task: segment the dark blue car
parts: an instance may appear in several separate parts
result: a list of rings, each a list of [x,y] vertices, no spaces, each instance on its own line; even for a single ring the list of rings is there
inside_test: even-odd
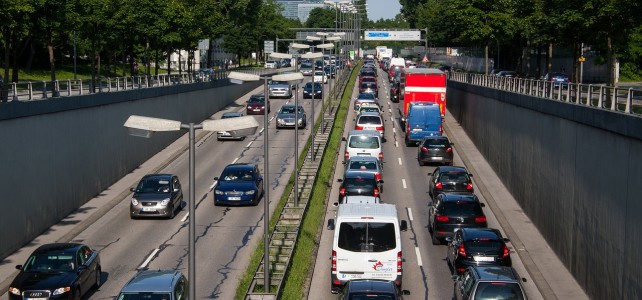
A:
[[[261,196],[263,195],[263,179],[257,165],[253,164],[231,164],[225,167],[220,177],[215,177],[214,180],[217,180],[214,190],[214,203],[216,206],[221,205],[257,205]]]

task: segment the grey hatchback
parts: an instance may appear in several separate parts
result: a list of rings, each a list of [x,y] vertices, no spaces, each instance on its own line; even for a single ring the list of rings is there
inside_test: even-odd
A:
[[[118,295],[117,300],[185,300],[189,299],[188,294],[188,282],[185,276],[180,271],[170,270],[146,270],[138,273],[126,283]]]
[[[527,299],[522,283],[527,280],[524,278],[520,278],[517,272],[511,267],[496,266],[490,267],[482,267],[472,266],[467,268],[461,276],[452,276],[455,281],[453,299],[458,300],[481,299],[494,299],[523,300]]]
[[[176,209],[182,209],[183,205],[183,194],[181,185],[177,176],[172,174],[148,174],[141,179],[136,188],[131,188],[130,191],[134,192],[133,196],[130,202],[130,217],[133,219],[139,217],[161,217],[174,218]]]
[[[453,142],[452,144],[446,136],[426,136],[421,139],[418,146],[417,159],[420,166],[424,166],[429,163],[436,163],[449,165],[453,165]]]

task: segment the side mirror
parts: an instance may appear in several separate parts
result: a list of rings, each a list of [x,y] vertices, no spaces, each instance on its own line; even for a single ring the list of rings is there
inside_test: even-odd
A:
[[[334,230],[335,228],[335,224],[334,219],[329,219],[327,223],[327,229],[330,230]]]
[[[485,204],[484,203],[480,203],[481,208],[482,207],[485,207]]]
[[[470,176],[468,177],[473,177],[473,174],[469,174],[471,173],[467,174]]]
[[[410,295],[410,291],[408,290],[403,290],[401,291],[402,295]]]
[[[333,204],[333,207],[338,207],[339,206],[339,202],[333,202],[332,206]]]
[[[337,179],[337,182],[343,182],[343,179]]]
[[[432,201],[430,202],[428,202],[427,206],[430,207],[434,206],[433,205]]]
[[[503,238],[503,241],[506,242],[510,242],[510,239],[506,238]]]
[[[382,184],[385,182],[382,180],[377,181]]]
[[[22,270],[22,267],[24,266],[20,265],[16,265],[15,268],[19,270]]]
[[[453,281],[457,281],[459,277],[458,275],[452,275],[451,278]]]
[[[432,176],[433,175],[432,171],[431,173],[427,173],[428,176]]]
[[[341,137],[343,138],[340,140],[345,141],[347,140],[346,137]]]
[[[133,187],[132,186],[129,190],[132,192],[135,192],[135,188]]]
[[[403,231],[407,231],[408,225],[407,226],[407,222],[406,220],[402,220],[400,226],[400,230]]]
[[[524,282],[527,282],[527,279],[523,277],[520,279]]]
[[[213,180],[219,180],[219,177],[214,177]]]
[[[453,146],[456,144],[451,142],[450,145]]]
[[[86,270],[89,268],[85,265],[79,265],[78,267],[78,271],[81,272]]]

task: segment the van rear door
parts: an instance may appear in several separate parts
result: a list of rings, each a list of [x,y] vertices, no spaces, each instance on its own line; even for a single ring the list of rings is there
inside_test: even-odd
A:
[[[335,236],[339,239],[335,244],[336,258],[336,275],[338,280],[345,281],[355,279],[381,279],[393,281],[397,279],[398,271],[398,257],[401,258],[401,251],[400,238],[396,235],[399,231],[396,224],[391,220],[389,222],[382,220],[372,220],[372,222],[364,222],[365,220],[346,220],[338,224],[339,233]]]

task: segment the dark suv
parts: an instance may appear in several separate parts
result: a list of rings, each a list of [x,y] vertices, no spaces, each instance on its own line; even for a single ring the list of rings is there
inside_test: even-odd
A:
[[[488,267],[483,267],[470,267],[464,271],[462,275],[453,277],[455,281],[454,286],[454,294],[453,299],[458,300],[481,299],[504,299],[525,300],[527,298],[522,285],[522,281],[526,281],[526,278],[520,278],[517,272],[511,267],[502,267],[498,266]]]
[[[340,189],[339,203],[344,196],[360,195],[363,196],[370,196],[379,197],[381,189],[380,185],[383,184],[383,180],[377,179],[375,173],[360,171],[347,171],[345,174],[343,179],[338,179],[337,181],[342,183]]]
[[[441,164],[452,165],[454,156],[453,153],[452,144],[446,136],[428,136],[422,138],[418,146],[417,159],[420,166],[423,166],[429,163],[437,163]]]
[[[472,174],[469,173],[465,167],[455,166],[441,166],[436,168],[434,172],[427,174],[430,176],[429,187],[429,195],[434,198],[439,194],[445,192],[464,192],[473,193]]]
[[[482,209],[485,205],[479,201],[475,194],[461,193],[441,193],[428,204],[428,229],[432,236],[432,243],[439,246],[444,238],[453,236],[455,229],[464,228],[483,228],[487,227],[487,219]]]
[[[379,299],[396,300],[403,299],[402,295],[410,295],[410,291],[404,290],[400,291],[392,281],[369,279],[363,279],[359,280],[349,280],[340,292],[339,298],[340,300],[369,299]]]
[[[499,230],[490,228],[465,228],[457,231],[452,238],[445,238],[449,241],[446,261],[456,274],[460,274],[469,266],[511,266],[511,262],[510,251],[505,243],[510,240],[503,238]]]

